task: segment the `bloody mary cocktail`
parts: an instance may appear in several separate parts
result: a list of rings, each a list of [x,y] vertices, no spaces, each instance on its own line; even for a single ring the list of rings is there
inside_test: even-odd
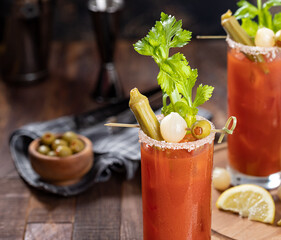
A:
[[[173,239],[180,240],[209,240],[211,232],[211,179],[213,159],[213,148],[214,132],[204,139],[191,142],[177,143],[169,143],[152,139],[140,131],[141,153],[142,196],[143,206],[143,240],[169,240]]]
[[[229,115],[235,115],[239,120],[236,129],[236,135],[228,135],[228,147],[229,163],[231,168],[243,174],[252,176],[263,177],[267,177],[272,174],[280,172],[281,156],[281,49],[276,47],[271,48],[251,47],[236,43],[230,39],[227,39],[228,45],[228,52],[227,56],[228,66],[228,109]],[[252,59],[247,58],[245,53],[254,57],[258,55],[263,57],[263,62],[259,63]]]
[[[198,106],[209,100],[214,90],[212,86],[199,84],[196,90],[196,95],[192,96],[193,90],[198,74],[197,69],[192,69],[183,54],[179,52],[170,56],[169,52],[171,48],[184,47],[191,39],[191,32],[182,28],[182,20],[177,21],[174,16],[168,15],[162,12],[160,21],[156,21],[155,25],[146,36],[134,44],[134,49],[142,55],[152,57],[159,67],[159,72],[157,79],[163,94],[162,98],[163,106],[160,110],[164,117],[159,122],[150,106],[148,99],[135,88],[130,91],[130,100],[129,105],[139,124],[140,129],[142,182],[143,216],[143,232],[144,240],[209,240],[211,228],[211,177],[212,169],[214,132],[209,121],[196,116],[198,112]]]

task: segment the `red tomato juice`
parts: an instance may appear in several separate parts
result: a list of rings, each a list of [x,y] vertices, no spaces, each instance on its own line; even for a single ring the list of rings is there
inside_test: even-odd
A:
[[[141,163],[142,185],[143,217],[143,240],[209,240],[211,232],[211,179],[213,159],[213,143],[206,143],[192,151],[185,149],[170,149],[151,146],[144,142],[141,142]]]
[[[264,63],[261,64],[250,60],[242,53],[236,51],[232,48],[228,49],[228,111],[230,116],[236,116],[238,120],[234,135],[228,135],[228,153],[230,166],[234,169],[245,174],[255,176],[267,176],[280,171],[281,155],[281,55],[277,56],[271,61],[264,56]]]

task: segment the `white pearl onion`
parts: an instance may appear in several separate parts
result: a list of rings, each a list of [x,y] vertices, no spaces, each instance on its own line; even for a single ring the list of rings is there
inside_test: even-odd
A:
[[[173,143],[179,142],[183,139],[186,133],[187,126],[186,121],[177,113],[173,112],[168,115],[164,117],[160,124],[160,128],[161,134],[164,140],[168,142],[175,142]]]
[[[226,169],[217,167],[213,170],[213,186],[218,190],[223,191],[227,189],[230,185],[231,181],[231,178],[229,173]]]
[[[255,45],[261,47],[273,47],[275,44],[275,36],[274,32],[270,29],[264,27],[259,29],[258,30],[255,37]]]

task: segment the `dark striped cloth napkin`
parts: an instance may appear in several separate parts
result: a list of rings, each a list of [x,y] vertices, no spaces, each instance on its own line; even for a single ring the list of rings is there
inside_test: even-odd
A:
[[[111,176],[113,171],[125,174],[127,179],[133,178],[140,162],[140,152],[138,140],[138,129],[134,128],[115,128],[105,127],[104,124],[109,121],[125,123],[135,123],[135,119],[128,107],[128,100],[124,104],[112,105],[106,108],[77,116],[68,116],[49,121],[29,124],[22,127],[16,130],[11,134],[10,141],[10,149],[13,161],[19,174],[27,183],[33,187],[64,196],[70,196],[78,194],[84,191],[96,182],[107,181]],[[32,168],[28,156],[28,146],[31,141],[41,136],[44,132],[49,131],[56,133],[68,131],[70,130],[87,137],[93,142],[94,160],[94,164],[89,173],[82,178],[80,182],[69,186],[56,186],[46,182],[40,178]]]

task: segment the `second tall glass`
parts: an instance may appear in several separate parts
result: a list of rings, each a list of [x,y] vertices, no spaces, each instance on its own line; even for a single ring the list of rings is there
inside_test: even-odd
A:
[[[245,183],[253,183],[269,189],[277,188],[280,183],[281,157],[281,48],[276,47],[270,48],[253,47],[242,45],[227,38],[228,52],[227,56],[228,64],[228,107],[229,115],[235,115],[238,120],[236,130],[236,134],[228,136],[228,149],[229,165],[232,177],[232,183],[235,185]]]

